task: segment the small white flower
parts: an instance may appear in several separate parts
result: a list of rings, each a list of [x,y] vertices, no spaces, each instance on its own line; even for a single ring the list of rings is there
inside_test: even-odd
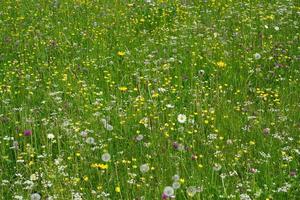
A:
[[[51,133],[47,135],[47,137],[50,141],[51,140],[55,138],[54,134]]]
[[[174,189],[172,187],[168,186],[167,185],[164,189],[163,193],[167,196],[170,197],[174,194]]]
[[[105,162],[107,162],[111,159],[111,155],[108,153],[104,153],[101,157],[101,159]]]
[[[143,174],[144,173],[148,172],[150,168],[148,164],[143,164],[140,166],[140,170]]]
[[[32,193],[31,196],[31,200],[40,200],[41,199],[41,195],[38,193]]]
[[[251,200],[250,196],[247,194],[240,194],[240,200]]]
[[[177,117],[178,122],[181,123],[185,123],[187,119],[186,115],[182,114],[179,114]]]
[[[254,56],[255,59],[257,60],[261,58],[261,55],[259,53],[255,53]]]
[[[19,195],[15,195],[14,198],[14,199],[19,200],[23,200],[24,198],[23,197]]]
[[[167,104],[166,107],[169,108],[174,108],[175,106],[171,104]]]
[[[32,174],[30,177],[31,182],[32,181],[34,181],[38,180],[38,176],[35,175],[37,174]]]
[[[276,26],[273,28],[277,31],[279,31],[281,29],[277,26]]]
[[[222,166],[220,164],[216,163],[215,163],[213,167],[213,170],[216,171],[217,171],[221,170]]]

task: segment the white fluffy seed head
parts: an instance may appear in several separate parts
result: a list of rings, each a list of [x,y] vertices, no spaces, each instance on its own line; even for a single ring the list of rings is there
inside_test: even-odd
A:
[[[38,193],[32,193],[30,197],[31,200],[40,200],[41,199],[41,195]]]
[[[105,162],[107,162],[111,159],[111,155],[108,153],[104,153],[101,157],[101,159]]]
[[[143,164],[140,166],[140,170],[143,174],[144,173],[148,172],[150,168],[148,164]]]
[[[166,186],[164,189],[163,193],[167,196],[170,197],[174,194],[174,190],[173,187],[169,186]]]
[[[181,185],[180,184],[178,181],[174,181],[176,182],[173,182],[172,186],[175,190],[180,188]]]

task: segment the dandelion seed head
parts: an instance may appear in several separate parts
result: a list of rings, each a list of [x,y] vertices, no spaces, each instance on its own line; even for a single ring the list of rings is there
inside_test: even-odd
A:
[[[101,159],[105,162],[107,162],[111,159],[111,155],[108,153],[104,153],[101,157]]]

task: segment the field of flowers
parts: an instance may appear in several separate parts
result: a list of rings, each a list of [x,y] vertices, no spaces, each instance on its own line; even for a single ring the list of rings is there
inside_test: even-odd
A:
[[[228,199],[300,200],[300,5],[299,0],[136,0],[1,0],[0,5],[0,195],[0,200],[78,200],[109,199],[113,200]]]

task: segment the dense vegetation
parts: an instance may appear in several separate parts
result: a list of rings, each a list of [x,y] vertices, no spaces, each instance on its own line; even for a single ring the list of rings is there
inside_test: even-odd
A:
[[[1,0],[0,8],[0,199],[62,200],[99,199],[149,200],[158,199],[239,199],[243,200],[258,199],[300,199],[300,194],[300,61],[299,31],[300,4],[298,0],[243,1],[227,0],[153,0],[139,1],[117,0]]]

